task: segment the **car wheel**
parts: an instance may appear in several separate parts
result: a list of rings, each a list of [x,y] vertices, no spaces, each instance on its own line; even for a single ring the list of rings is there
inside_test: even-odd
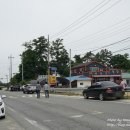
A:
[[[99,95],[100,102],[101,101],[105,100],[104,99],[104,97],[102,93]]]
[[[5,116],[2,116],[3,119],[5,119]]]
[[[84,99],[88,99],[88,97],[86,93],[82,94],[84,95]]]

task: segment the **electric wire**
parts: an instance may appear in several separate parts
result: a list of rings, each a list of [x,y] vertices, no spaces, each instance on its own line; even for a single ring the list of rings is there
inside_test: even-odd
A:
[[[129,41],[125,41],[129,39],[130,39],[130,37],[128,37],[126,38],[121,40],[107,45],[100,47],[91,51],[92,52],[97,51],[97,50],[105,48],[116,44],[124,42],[122,43],[127,42]]]
[[[99,4],[83,15],[84,15],[79,18],[80,18],[73,22],[73,23],[70,24],[71,24],[64,28],[64,29],[63,29],[57,33],[51,36],[52,39],[54,37],[58,35],[61,34],[74,27],[73,26],[75,26],[86,19],[94,13],[103,7],[102,7],[105,6],[107,3],[109,3],[111,0],[109,0],[104,4],[103,3],[106,2],[104,0],[98,4]],[[94,12],[92,12],[95,8],[96,10]],[[103,4],[102,6],[100,7],[101,4]],[[99,6],[99,8],[98,9],[96,9]],[[87,16],[88,14],[89,16]],[[90,12],[90,15],[89,15]],[[92,12],[92,14],[91,13]],[[86,17],[87,16],[87,17]]]
[[[68,44],[76,43],[83,40],[90,38],[88,37],[93,37],[95,35],[99,35],[99,34],[104,32],[105,31],[109,29],[109,30],[114,27],[119,25],[126,21],[130,22],[127,20],[130,20],[130,17],[129,17],[125,19],[123,19],[123,20],[116,23],[107,27],[100,30],[96,32],[83,37],[77,40],[68,42]]]
[[[65,36],[66,36],[72,32],[80,28],[93,20],[104,13],[110,9],[114,6],[118,4],[118,3],[122,1],[120,0],[117,1],[113,4],[98,14],[94,17],[90,19],[86,22],[85,23],[80,25],[77,27],[73,29],[69,32],[63,35],[61,34],[58,35]]]

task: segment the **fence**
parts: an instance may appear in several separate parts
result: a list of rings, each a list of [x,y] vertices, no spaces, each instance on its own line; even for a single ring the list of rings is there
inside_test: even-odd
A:
[[[67,94],[71,93],[78,94],[82,94],[82,92],[84,89],[88,89],[86,88],[50,88],[50,92],[51,91],[55,93],[69,93]],[[130,92],[130,87],[128,88],[127,89],[126,87],[125,92]]]

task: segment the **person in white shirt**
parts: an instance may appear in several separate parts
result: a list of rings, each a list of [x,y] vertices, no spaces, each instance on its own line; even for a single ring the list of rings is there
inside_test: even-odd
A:
[[[45,93],[45,97],[48,98],[49,98],[49,91],[50,87],[48,83],[46,81],[44,87]]]

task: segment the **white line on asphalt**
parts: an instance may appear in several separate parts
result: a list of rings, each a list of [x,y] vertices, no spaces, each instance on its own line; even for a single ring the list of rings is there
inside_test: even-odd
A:
[[[10,96],[8,97],[11,98],[16,98],[18,97]]]
[[[32,95],[28,95],[28,97],[34,97]]]
[[[16,112],[14,109],[8,106],[6,107],[9,108],[11,111]]]
[[[130,104],[129,102],[116,102],[114,103],[126,104]]]
[[[26,97],[24,94],[22,97]]]
[[[49,130],[47,128],[38,124],[37,121],[29,119],[30,118],[24,117],[24,119],[30,123],[32,125],[42,130]]]
[[[102,114],[104,112],[97,111],[93,111],[92,114],[96,115],[97,114]]]
[[[42,122],[51,122],[53,120],[45,120]]]
[[[73,118],[79,118],[83,116],[84,115],[76,115],[72,116],[69,117]]]

